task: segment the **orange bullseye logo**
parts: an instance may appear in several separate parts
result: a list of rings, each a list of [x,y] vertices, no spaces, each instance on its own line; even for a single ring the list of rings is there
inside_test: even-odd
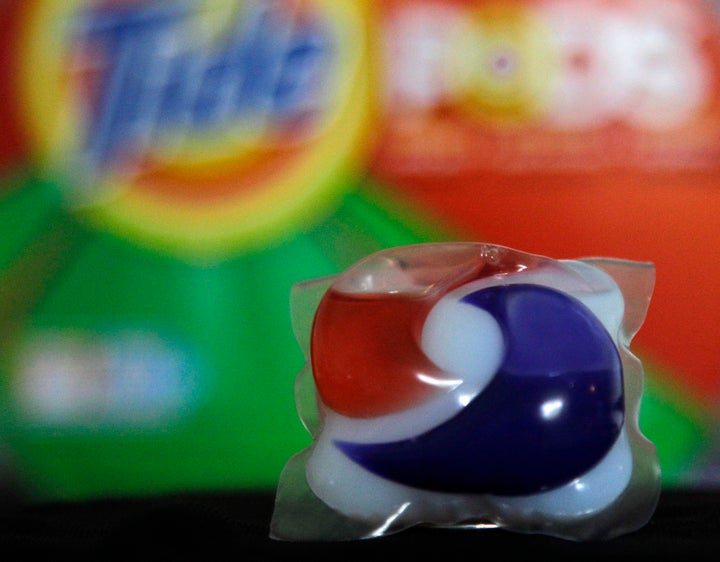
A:
[[[358,162],[369,117],[368,100],[366,9],[361,2],[334,2],[327,0],[247,1],[43,1],[28,6],[21,58],[21,91],[33,147],[43,169],[58,182],[68,205],[100,228],[111,230],[139,243],[182,253],[214,254],[260,245],[313,218],[332,201]]]

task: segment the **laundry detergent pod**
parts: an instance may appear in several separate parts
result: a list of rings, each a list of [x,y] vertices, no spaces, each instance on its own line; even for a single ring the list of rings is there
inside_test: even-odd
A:
[[[630,341],[644,320],[654,284],[653,264],[606,258],[555,260],[488,243],[424,243],[385,250],[367,257],[339,275],[297,285],[291,298],[295,332],[308,360],[297,380],[296,392],[299,414],[313,438],[311,445],[290,460],[280,478],[270,535],[283,540],[345,540],[378,536],[418,525],[453,527],[497,527],[576,540],[608,539],[645,526],[655,510],[661,483],[657,452],[637,426],[643,375],[642,363],[629,351]]]

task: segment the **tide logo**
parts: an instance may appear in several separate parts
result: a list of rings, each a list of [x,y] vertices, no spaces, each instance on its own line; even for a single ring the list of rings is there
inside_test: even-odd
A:
[[[69,205],[95,224],[142,243],[181,253],[215,254],[261,245],[315,216],[330,203],[356,165],[369,118],[368,99],[366,13],[360,2],[319,0],[175,1],[89,1],[58,2],[46,0],[28,4],[21,53],[21,97],[34,149],[44,170],[59,182]]]

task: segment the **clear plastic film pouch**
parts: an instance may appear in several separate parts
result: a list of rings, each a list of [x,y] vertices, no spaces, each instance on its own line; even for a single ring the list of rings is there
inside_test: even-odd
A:
[[[655,282],[654,264],[611,258],[553,259],[487,243],[449,242],[395,247],[369,256],[337,275],[294,285],[291,297],[291,314],[296,337],[308,361],[296,379],[295,394],[299,415],[313,442],[289,460],[280,477],[269,535],[277,540],[326,541],[364,539],[398,532],[413,526],[500,528],[527,533],[539,533],[576,541],[609,539],[644,527],[655,511],[661,487],[660,467],[655,446],[643,436],[637,423],[644,381],[642,363],[630,350],[630,342],[644,321]]]

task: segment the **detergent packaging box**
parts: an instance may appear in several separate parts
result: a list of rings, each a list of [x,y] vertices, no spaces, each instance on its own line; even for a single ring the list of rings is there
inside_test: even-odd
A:
[[[335,274],[367,255],[387,247],[442,240],[484,241],[557,258],[600,255],[654,262],[658,280],[648,318],[635,344],[647,372],[641,426],[659,449],[666,484],[718,481],[719,352],[712,327],[720,312],[717,264],[713,263],[720,198],[720,13],[715,2],[694,0],[234,0],[6,0],[0,4],[0,127],[0,481],[34,499],[57,499],[201,489],[274,488],[286,459],[310,441],[295,410],[293,381],[304,360],[293,334],[288,306],[291,289],[297,281]]]

